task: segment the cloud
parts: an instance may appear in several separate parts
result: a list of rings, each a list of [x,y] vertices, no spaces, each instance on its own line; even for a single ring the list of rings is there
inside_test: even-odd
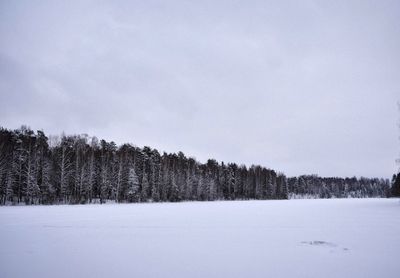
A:
[[[283,171],[290,175],[313,173],[330,176],[364,175],[389,177],[396,169],[394,162],[399,149],[396,126],[397,113],[395,104],[399,97],[400,50],[399,5],[396,1],[377,2],[373,1],[331,3],[316,1],[290,2],[251,1],[245,4],[233,1],[170,1],[80,1],[72,2],[42,1],[38,3],[19,1],[1,3],[0,44],[0,124],[14,129],[23,123],[50,133],[87,133],[120,143],[131,142],[140,146],[147,145],[167,151],[182,151],[203,161],[211,157],[221,160],[249,164],[256,163]]]

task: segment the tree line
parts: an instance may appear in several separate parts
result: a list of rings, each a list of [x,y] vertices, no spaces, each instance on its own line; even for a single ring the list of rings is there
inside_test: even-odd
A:
[[[304,175],[297,177],[292,177],[288,179],[288,187],[290,198],[352,198],[375,197],[388,197],[391,196],[389,179],[367,178],[362,177],[358,179],[356,177],[348,178],[331,177],[325,178],[314,175]]]
[[[104,203],[109,201],[120,202],[174,202],[190,200],[204,201],[209,200],[286,199],[292,196],[312,196],[321,198],[338,197],[382,197],[388,195],[389,181],[381,179],[358,179],[320,178],[316,176],[303,176],[288,179],[284,174],[267,168],[255,165],[248,167],[234,163],[219,163],[211,158],[205,163],[201,163],[190,157],[186,157],[182,152],[161,154],[155,149],[148,147],[140,148],[130,144],[117,145],[113,142],[109,142],[85,135],[64,135],[47,137],[43,131],[36,132],[25,126],[15,130],[0,128],[0,204],[62,204]]]

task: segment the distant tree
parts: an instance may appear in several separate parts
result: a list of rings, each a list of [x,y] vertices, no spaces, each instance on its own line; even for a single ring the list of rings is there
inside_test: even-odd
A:
[[[203,175],[200,173],[198,180],[197,186],[197,200],[205,200],[206,196],[207,186],[206,180],[205,182]]]
[[[14,193],[13,184],[14,182],[13,171],[11,168],[7,174],[6,182],[5,197],[3,203],[4,204],[7,202],[13,202]]]
[[[281,173],[281,174],[278,175],[277,182],[279,185],[279,189],[277,198],[280,199],[288,199],[288,190],[287,179],[285,175]]]
[[[263,185],[262,177],[261,168],[260,166],[255,166],[254,168],[254,172],[255,178],[254,176],[255,188],[255,199],[263,199],[264,195]]]
[[[128,181],[128,198],[130,202],[138,202],[140,194],[139,193],[139,180],[134,168],[135,167],[131,167],[129,170]]]
[[[40,186],[41,198],[41,203],[46,204],[51,204],[55,201],[56,197],[55,195],[56,193],[54,186],[52,183],[51,178],[51,174],[54,170],[53,171],[52,165],[50,159],[46,157],[43,161],[42,163],[41,172],[41,182]]]
[[[213,201],[217,199],[218,198],[216,185],[214,179],[210,178],[209,179],[209,198],[207,198],[211,201]]]
[[[147,173],[146,173],[144,169],[142,174],[142,178],[141,187],[142,185],[141,192],[141,201],[144,202],[148,200],[149,192],[148,194],[150,187]]]
[[[68,202],[69,200],[70,189],[69,186],[69,180],[73,173],[73,165],[71,161],[71,147],[67,139],[64,135],[61,140],[61,144],[55,148],[56,159],[56,163],[58,168],[57,174],[58,178],[58,192],[59,197],[62,202]]]
[[[99,146],[98,140],[96,137],[92,137],[90,147],[86,170],[86,179],[87,183],[85,184],[84,189],[85,199],[89,201],[90,202],[92,202],[93,196],[93,192],[95,188],[96,184],[96,180],[98,179],[98,175],[96,159],[96,153],[98,152]]]
[[[154,166],[152,169],[153,183],[152,191],[152,195],[151,197],[153,201],[158,202],[161,200],[161,190],[160,190],[162,179],[161,165],[158,165],[157,170]]]
[[[4,142],[0,142],[0,199],[1,197],[0,201],[3,205],[4,204],[6,200],[6,186],[7,168],[8,168],[7,165],[8,160],[6,156],[9,155],[6,150],[5,144],[6,146],[6,140],[2,141]]]
[[[151,187],[149,192],[150,198],[153,201],[157,202],[160,200],[159,189],[158,171],[160,164],[159,166],[159,161],[160,157],[158,152],[153,152],[151,157],[150,158],[149,162],[150,166],[150,181],[149,183]]]
[[[120,203],[123,198],[124,194],[123,190],[124,166],[124,161],[122,155],[119,156],[117,164],[118,164],[118,166],[117,173],[115,179],[116,186],[115,193],[115,200]]]
[[[391,196],[398,197],[400,197],[400,173],[396,174],[398,175],[393,175],[391,190]]]
[[[174,174],[172,174],[171,179],[170,192],[169,197],[169,201],[174,202],[180,201],[180,191],[178,186],[176,182],[176,179]]]

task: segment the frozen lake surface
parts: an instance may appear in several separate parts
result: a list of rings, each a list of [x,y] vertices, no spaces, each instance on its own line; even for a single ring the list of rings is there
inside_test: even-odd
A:
[[[400,199],[330,199],[324,200],[240,201],[128,204],[0,207],[0,278],[14,277],[160,277],[289,277],[364,277],[400,277]]]

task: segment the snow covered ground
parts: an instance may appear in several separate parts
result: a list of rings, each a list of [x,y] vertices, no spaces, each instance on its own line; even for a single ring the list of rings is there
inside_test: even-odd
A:
[[[400,277],[400,199],[331,199],[323,200],[202,202],[148,204],[0,207],[0,277],[187,277],[356,277]]]

